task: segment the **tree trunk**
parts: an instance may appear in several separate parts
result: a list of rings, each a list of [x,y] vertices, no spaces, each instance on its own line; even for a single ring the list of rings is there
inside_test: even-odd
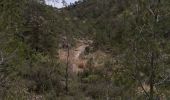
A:
[[[149,82],[150,88],[150,98],[149,96],[150,100],[153,100],[154,94],[154,53],[152,52],[151,56],[151,60],[150,65],[151,63],[150,68],[151,66],[150,73],[150,84]]]
[[[68,93],[68,74],[69,62],[69,54],[70,56],[69,51],[68,40],[67,42],[67,62],[66,69],[66,73],[65,80],[66,78],[65,85],[65,89],[67,95]]]

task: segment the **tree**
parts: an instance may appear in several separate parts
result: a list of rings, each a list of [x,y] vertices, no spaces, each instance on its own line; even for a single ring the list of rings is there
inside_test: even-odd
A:
[[[130,72],[134,78],[138,81],[146,95],[146,97],[150,100],[154,100],[156,97],[155,85],[157,81],[159,81],[158,77],[160,77],[159,74],[163,72],[167,69],[161,70],[161,66],[165,68],[167,66],[163,63],[167,60],[163,57],[166,55],[170,55],[165,52],[162,51],[166,50],[168,45],[166,47],[162,48],[162,42],[164,45],[163,40],[165,43],[165,39],[163,35],[164,33],[167,29],[163,29],[160,27],[167,27],[165,26],[164,25],[164,21],[168,19],[160,20],[163,18],[167,18],[165,17],[167,16],[162,13],[159,12],[163,11],[167,11],[163,8],[164,2],[156,1],[154,1],[150,0],[153,2],[139,0],[135,3],[136,7],[136,11],[132,10],[133,14],[134,15],[130,15],[132,19],[131,22],[132,29],[126,31],[133,32],[128,34],[130,36],[126,36],[125,39],[128,40],[129,45],[131,45],[130,48],[128,47],[127,51],[131,51],[125,53],[129,53],[127,58],[128,64],[126,68],[131,70],[130,71]],[[146,91],[143,87],[143,82],[148,82],[149,87],[150,91]],[[170,41],[166,41],[167,44]],[[129,25],[129,22],[126,23]],[[142,73],[142,75],[139,74]]]
[[[7,99],[14,98],[18,99],[27,98],[32,95],[32,92],[37,93],[45,93],[44,91],[48,92],[55,91],[56,95],[60,92],[62,86],[60,83],[61,76],[59,74],[60,65],[56,57],[57,43],[58,34],[56,32],[58,31],[55,26],[59,23],[56,22],[57,17],[54,9],[45,5],[40,1],[34,0],[22,0],[20,3],[16,0],[0,0],[0,13],[1,11],[0,19],[1,17],[0,24],[0,36],[1,40],[0,49],[1,54],[0,74],[1,79],[0,88],[0,97],[5,100]],[[36,87],[32,89],[31,85]]]

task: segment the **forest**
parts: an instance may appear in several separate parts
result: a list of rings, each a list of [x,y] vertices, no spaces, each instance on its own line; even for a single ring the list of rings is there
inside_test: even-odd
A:
[[[79,0],[74,3],[68,4],[65,0],[61,0],[64,7],[58,8],[47,4],[45,0],[0,0],[0,100],[170,100],[170,0]],[[57,0],[52,0],[53,2],[57,2]]]

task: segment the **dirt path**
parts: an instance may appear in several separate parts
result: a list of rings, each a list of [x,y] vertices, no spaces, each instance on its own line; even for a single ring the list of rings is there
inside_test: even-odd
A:
[[[87,60],[81,58],[80,56],[83,55],[84,51],[85,53],[85,48],[89,46],[91,44],[89,43],[88,45],[87,41],[83,40],[77,40],[76,42],[76,46],[71,48],[70,49],[70,55],[69,60],[70,70],[71,68],[72,72],[77,73],[82,71],[85,66],[85,65],[87,61]],[[63,49],[60,49],[59,52],[59,59],[63,61],[64,62],[66,62],[67,55],[67,51]]]
[[[89,45],[85,45],[83,44],[77,48],[74,52],[75,58],[74,56],[75,61],[77,58],[78,60],[80,56],[83,52],[84,54],[85,48]]]

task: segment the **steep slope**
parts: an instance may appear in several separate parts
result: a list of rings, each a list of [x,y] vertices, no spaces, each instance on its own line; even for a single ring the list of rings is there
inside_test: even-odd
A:
[[[94,40],[94,46],[96,46],[96,48],[105,50],[107,51],[114,48],[114,49],[117,48],[118,49],[120,45],[121,45],[123,41],[122,37],[123,25],[124,22],[123,21],[124,15],[123,15],[129,7],[130,6],[129,3],[131,2],[124,0],[99,0],[101,1],[95,0],[82,0],[84,1],[80,1],[66,8],[69,12],[72,17],[77,19],[75,21],[75,22],[77,25],[77,29],[81,30],[81,33],[83,33],[87,36]]]

